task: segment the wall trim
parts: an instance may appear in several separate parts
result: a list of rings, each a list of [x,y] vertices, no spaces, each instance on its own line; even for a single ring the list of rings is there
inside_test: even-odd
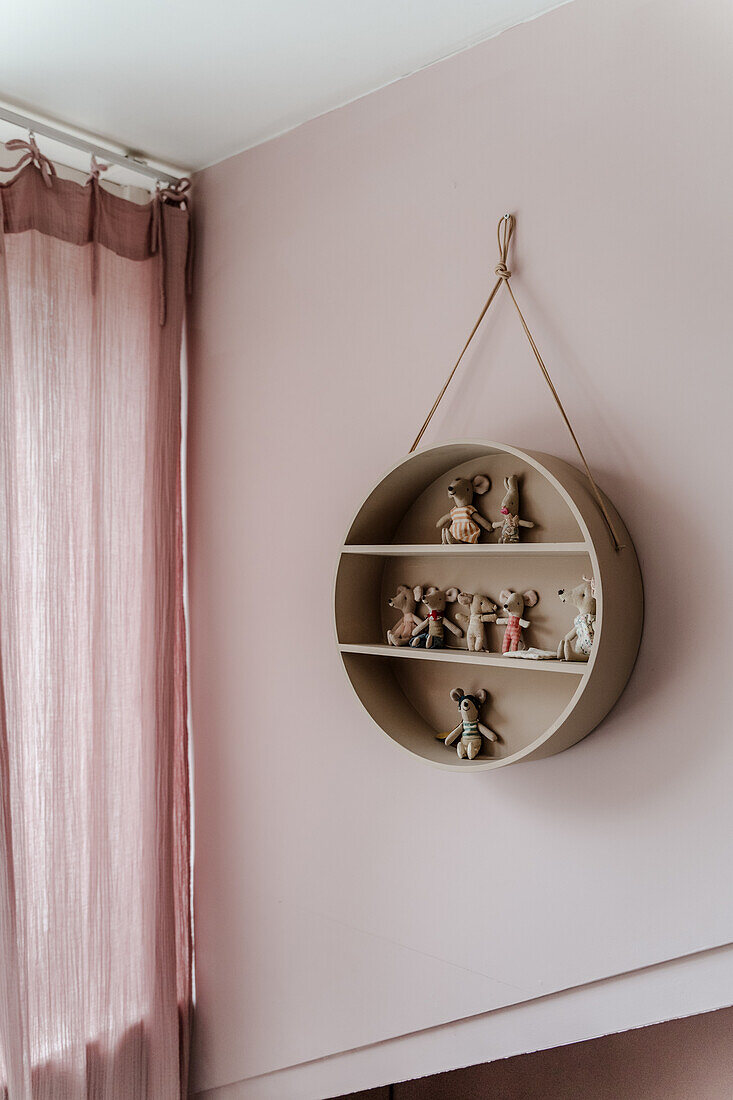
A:
[[[196,1100],[319,1100],[397,1082],[634,1029],[733,1005],[733,946],[732,942],[522,1003],[279,1070],[197,1093]]]

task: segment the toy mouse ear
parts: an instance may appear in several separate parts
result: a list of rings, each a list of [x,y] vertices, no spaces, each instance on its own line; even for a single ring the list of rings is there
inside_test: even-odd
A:
[[[512,594],[513,594],[511,590],[505,589],[500,592],[499,597],[501,603],[505,605],[510,598]]]
[[[472,594],[464,592],[460,592],[457,598],[458,602],[463,605],[470,605],[473,599]]]
[[[538,601],[539,597],[535,590],[529,590],[522,594],[523,596],[526,606],[532,607],[536,605]]]
[[[487,698],[487,691],[482,688],[472,693],[475,698],[479,704],[483,704]]]
[[[484,494],[490,489],[491,485],[490,479],[484,475],[476,475],[472,480],[473,490],[480,495]]]
[[[450,693],[450,698],[454,701],[460,703],[464,696],[464,692],[462,688],[458,687],[451,690]]]
[[[418,585],[413,588],[413,595],[415,600],[419,602],[423,599],[423,590],[422,586]]]
[[[459,595],[459,590],[455,587],[449,587],[445,591],[446,600],[451,603],[456,601]]]
[[[510,482],[510,478],[506,475],[503,480],[504,480],[504,486],[507,491],[511,488]]]

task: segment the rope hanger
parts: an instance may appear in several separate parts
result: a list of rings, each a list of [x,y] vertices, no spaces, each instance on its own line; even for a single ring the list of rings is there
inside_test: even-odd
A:
[[[416,450],[467,350],[502,284],[506,286],[543,377],[549,388],[580,457],[592,491],[611,535],[616,552],[623,549],[605,503],[593,477],[590,468],[556,389],[519,306],[510,284],[511,272],[507,266],[508,249],[515,227],[515,217],[506,213],[499,221],[497,231],[500,258],[494,270],[497,279],[465,344],[436,399],[410,449],[410,454]]]

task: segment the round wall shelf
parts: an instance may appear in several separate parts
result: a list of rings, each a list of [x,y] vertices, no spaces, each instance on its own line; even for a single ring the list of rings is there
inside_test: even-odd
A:
[[[452,442],[416,451],[393,468],[378,484],[357,513],[341,549],[335,583],[335,615],[338,646],[351,684],[364,707],[384,733],[402,748],[440,767],[485,770],[556,754],[581,740],[605,717],[623,691],[635,663],[642,631],[643,593],[639,565],[628,531],[611,503],[603,497],[624,547],[617,552],[585,474],[558,458],[489,442]],[[441,649],[388,646],[385,633],[400,616],[387,602],[400,584],[445,587],[486,594],[498,605],[501,589],[536,590],[540,601],[525,614],[532,624],[524,633],[526,646],[554,651],[573,624],[576,608],[559,600],[557,590],[576,586],[584,576],[595,578],[597,607],[595,638],[588,662],[515,659],[501,655],[502,626],[487,625],[488,652],[467,652],[465,640],[446,632],[447,645]],[[535,522],[535,527],[521,530],[521,543],[504,545],[486,531],[474,545],[443,545],[435,522],[450,509],[447,488],[452,478],[486,474],[492,482],[488,494],[475,497],[473,504],[487,520],[499,520],[505,475],[519,476],[521,517]],[[456,726],[460,716],[449,692],[457,686],[470,693],[484,688],[490,696],[479,717],[500,736],[496,743],[485,742],[476,760],[459,759],[455,750],[438,739]],[[447,605],[447,616],[454,618],[457,605]]]

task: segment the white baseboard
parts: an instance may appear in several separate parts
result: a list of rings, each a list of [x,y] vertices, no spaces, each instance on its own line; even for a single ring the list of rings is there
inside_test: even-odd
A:
[[[196,1100],[322,1100],[342,1094],[571,1043],[733,1005],[733,943],[520,1004],[299,1065],[198,1093]]]

